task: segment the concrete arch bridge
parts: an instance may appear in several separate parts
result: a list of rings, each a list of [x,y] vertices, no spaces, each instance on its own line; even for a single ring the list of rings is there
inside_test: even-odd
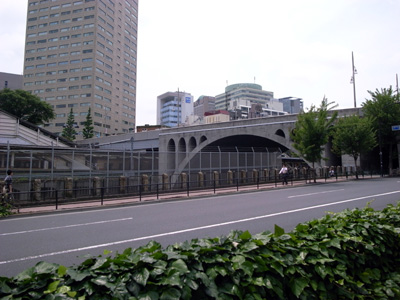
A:
[[[241,120],[188,127],[173,128],[161,131],[159,135],[159,174],[172,174],[176,176],[182,173],[194,174],[199,172],[218,171],[223,174],[229,170],[238,171],[243,169],[247,171],[255,169],[261,170],[280,167],[284,153],[295,152],[290,134],[294,127],[297,120],[297,115],[286,115],[281,116]],[[330,165],[337,165],[336,162],[346,158],[338,158],[330,152],[330,145],[326,145],[325,157],[329,157],[327,161],[323,161],[321,166]],[[339,117],[354,115],[361,115],[361,108],[338,110]]]

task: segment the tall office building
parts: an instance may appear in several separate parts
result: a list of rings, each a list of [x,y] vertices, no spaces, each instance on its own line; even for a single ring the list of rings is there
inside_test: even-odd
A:
[[[262,86],[257,84],[249,83],[240,83],[238,84],[229,85],[225,89],[225,93],[216,96],[215,105],[216,109],[233,110],[238,108],[243,105],[247,106],[251,106],[251,104],[260,104],[264,107],[267,104],[273,100],[273,93],[271,92],[262,90]]]
[[[161,125],[170,127],[174,127],[179,126],[183,124],[189,123],[188,119],[193,113],[193,96],[189,93],[177,91],[178,92],[168,92],[161,95],[157,97],[157,125]]]
[[[60,134],[72,108],[76,124],[80,127],[76,131],[81,132],[89,107],[93,118],[95,135],[100,136],[128,132],[135,128],[137,44],[138,16],[138,0],[28,0],[23,89],[31,92],[53,106],[56,114],[56,119],[45,125],[48,130]]]

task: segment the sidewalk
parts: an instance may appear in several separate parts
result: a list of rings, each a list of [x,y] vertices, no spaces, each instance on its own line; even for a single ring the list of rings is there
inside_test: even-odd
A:
[[[226,187],[217,187],[214,194],[214,189],[198,190],[190,191],[189,196],[188,196],[186,191],[174,193],[159,194],[158,200],[156,194],[144,195],[141,199],[137,196],[128,197],[110,198],[104,199],[103,206],[100,199],[96,200],[87,200],[89,201],[63,203],[56,205],[52,205],[28,207],[24,207],[14,212],[17,214],[27,214],[42,213],[60,211],[85,209],[115,206],[122,205],[127,205],[138,204],[143,202],[186,199],[200,197],[208,197],[218,195],[225,195],[266,190],[286,188],[297,187],[312,184],[324,184],[347,181],[354,179],[352,178],[347,179],[342,177],[338,178],[318,179],[316,183],[306,183],[305,180],[289,182],[289,184],[283,186],[280,181],[275,187],[275,183],[265,183],[257,185],[250,185],[240,186],[238,191],[236,186]],[[369,176],[364,179],[372,179]],[[373,178],[377,178],[375,175]]]

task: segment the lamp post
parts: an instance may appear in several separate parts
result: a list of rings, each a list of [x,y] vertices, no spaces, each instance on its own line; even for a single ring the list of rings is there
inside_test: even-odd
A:
[[[352,51],[352,75],[350,83],[353,84],[354,103],[354,108],[356,108],[356,95],[355,78],[355,74],[357,74],[357,71],[354,65],[354,56]]]

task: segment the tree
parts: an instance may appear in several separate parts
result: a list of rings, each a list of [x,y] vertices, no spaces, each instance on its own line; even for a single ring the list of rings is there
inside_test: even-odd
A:
[[[373,149],[377,145],[375,133],[372,126],[372,120],[368,118],[361,118],[357,115],[343,118],[339,120],[335,127],[335,131],[333,137],[333,151],[339,155],[346,154],[354,158],[355,167],[357,171],[357,160],[362,153],[366,153]],[[356,177],[358,180],[358,175],[356,171]]]
[[[68,116],[67,122],[64,126],[64,128],[61,135],[65,138],[71,141],[75,140],[75,137],[77,133],[75,130],[75,121],[72,107]]]
[[[320,161],[322,158],[322,154],[324,147],[327,143],[331,134],[333,126],[332,126],[337,117],[337,112],[333,112],[329,119],[328,117],[329,111],[337,106],[336,104],[332,106],[333,102],[329,103],[325,97],[324,97],[319,108],[316,108],[313,104],[308,112],[299,113],[295,127],[291,133],[291,137],[294,142],[293,146],[305,160],[311,162],[314,169],[314,163]]]
[[[392,131],[391,126],[400,124],[400,110],[399,95],[394,93],[391,86],[389,89],[384,88],[379,91],[377,88],[375,92],[368,91],[372,98],[373,99],[367,99],[362,106],[365,117],[370,117],[373,121],[373,128],[375,129],[379,143],[380,149],[381,161],[382,163],[382,148],[386,148],[389,153],[389,161],[388,166],[390,171],[393,166],[393,149],[396,144],[396,132]]]
[[[0,109],[9,113],[23,120],[25,120],[36,125],[44,124],[55,118],[55,114],[53,108],[47,102],[43,101],[37,96],[23,90],[12,90],[7,88],[0,91]]]
[[[88,113],[86,117],[86,121],[84,123],[83,133],[83,137],[84,139],[88,139],[94,137],[94,132],[93,121],[91,115],[91,110],[89,107]]]

